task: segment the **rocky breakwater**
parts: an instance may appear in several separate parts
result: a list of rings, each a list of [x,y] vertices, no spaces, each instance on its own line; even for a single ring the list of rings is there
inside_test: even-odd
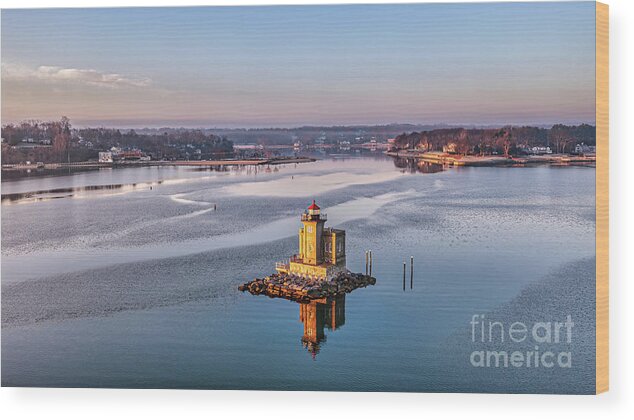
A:
[[[338,275],[329,280],[321,279],[314,279],[291,274],[275,274],[259,279],[257,278],[239,286],[239,290],[243,292],[247,291],[254,295],[259,295],[263,294],[272,297],[279,297],[299,301],[307,301],[331,297],[348,293],[355,289],[376,284],[376,278],[359,273],[346,272]]]

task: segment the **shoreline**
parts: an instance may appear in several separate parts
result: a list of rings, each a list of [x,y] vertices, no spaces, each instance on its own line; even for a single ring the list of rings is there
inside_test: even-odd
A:
[[[581,156],[566,154],[536,155],[532,155],[520,157],[506,157],[497,155],[489,156],[479,156],[451,154],[440,152],[417,152],[406,150],[407,151],[385,152],[389,156],[399,158],[416,159],[435,164],[454,166],[484,166],[488,167],[497,166],[516,166],[539,165],[545,164],[550,165],[574,165],[593,166],[596,162],[596,156]]]
[[[287,158],[283,157],[279,158],[261,159],[210,160],[188,161],[184,160],[170,161],[140,161],[109,163],[90,161],[66,163],[48,163],[43,165],[33,164],[2,164],[2,173],[11,173],[23,171],[32,171],[31,174],[37,176],[37,170],[56,170],[73,169],[84,170],[110,168],[114,169],[123,168],[134,168],[156,166],[222,167],[237,166],[256,166],[307,163],[315,162],[318,159],[306,157],[291,157]],[[46,176],[50,174],[42,174],[42,176]]]

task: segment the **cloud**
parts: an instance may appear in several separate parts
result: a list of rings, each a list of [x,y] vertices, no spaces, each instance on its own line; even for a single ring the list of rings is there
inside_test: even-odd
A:
[[[122,87],[142,87],[149,86],[152,81],[148,78],[135,78],[127,77],[117,73],[109,73],[91,69],[64,68],[57,66],[47,66],[43,65],[34,69],[25,66],[2,63],[2,81],[17,80],[25,81],[34,80],[38,80],[56,83],[78,83],[92,86],[113,88]]]

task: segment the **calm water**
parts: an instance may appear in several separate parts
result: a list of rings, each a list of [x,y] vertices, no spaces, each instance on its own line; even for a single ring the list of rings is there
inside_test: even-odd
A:
[[[48,178],[32,178],[2,183],[2,386],[50,386],[318,390],[533,392],[594,393],[594,168],[567,167],[435,169],[398,163],[383,157],[325,159],[314,163],[263,168],[243,168],[220,172],[167,167],[102,170]],[[237,292],[240,283],[274,272],[274,263],[296,252],[299,215],[314,197],[328,215],[328,226],[346,229],[348,269],[364,271],[364,250],[373,249],[375,286],[357,290],[333,304],[303,309],[318,319],[317,344],[306,340],[298,303]],[[569,313],[575,322],[573,343],[564,346],[574,356],[572,369],[476,368],[469,363],[472,344],[470,320],[475,313],[503,321],[562,321]],[[403,290],[402,264],[415,256],[414,287]]]

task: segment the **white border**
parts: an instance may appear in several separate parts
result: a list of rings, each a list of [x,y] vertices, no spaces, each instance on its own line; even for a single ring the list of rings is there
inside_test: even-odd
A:
[[[351,393],[136,390],[46,389],[0,388],[0,414],[7,419],[27,418],[52,419],[105,419],[134,418],[181,419],[193,417],[266,419],[326,417],[409,419],[429,416],[433,418],[490,419],[502,416],[506,419],[564,418],[573,420],[624,417],[634,412],[633,364],[629,359],[632,354],[632,308],[634,273],[630,263],[634,247],[628,247],[628,239],[634,238],[634,209],[631,191],[634,178],[634,165],[627,159],[634,156],[634,137],[631,129],[634,94],[633,82],[634,8],[632,0],[607,0],[610,6],[610,139],[611,144],[610,181],[610,265],[611,355],[610,391],[600,396],[545,396],[521,395],[443,394]],[[88,4],[84,1],[3,0],[1,8],[54,7],[88,7],[208,5],[329,4],[343,3],[336,0],[306,1],[263,0],[235,1],[191,0],[184,2],[157,0],[95,0]],[[410,0],[390,1],[348,0],[344,3],[415,3]]]

